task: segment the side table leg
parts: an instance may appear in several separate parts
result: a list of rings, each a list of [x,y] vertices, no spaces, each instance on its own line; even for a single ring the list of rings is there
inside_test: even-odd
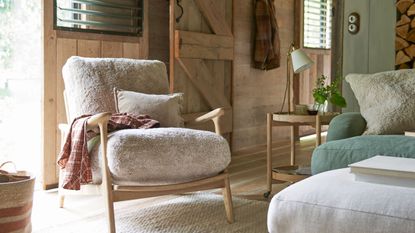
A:
[[[318,147],[321,143],[321,126],[320,117],[318,113],[316,116],[316,147]]]
[[[264,197],[268,197],[272,190],[272,113],[268,113],[267,116],[267,191],[268,192],[264,193]]]
[[[295,139],[296,141],[295,135],[296,137],[295,132],[295,126],[290,126],[291,130],[291,156],[290,163],[291,165],[295,165]]]

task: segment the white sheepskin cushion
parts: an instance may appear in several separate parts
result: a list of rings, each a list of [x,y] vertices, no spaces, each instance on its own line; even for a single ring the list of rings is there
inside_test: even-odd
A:
[[[117,131],[111,134],[108,141],[108,160],[109,168],[115,184],[122,185],[164,185],[188,182],[214,176],[223,171],[229,164],[231,160],[231,156],[229,146],[226,140],[222,137],[211,132],[181,128],[155,128],[153,129],[130,129]],[[91,157],[91,162],[94,183],[101,183],[100,155],[98,156],[100,148],[98,145],[92,150]]]
[[[66,99],[69,110],[70,120],[78,116],[85,114],[94,114],[102,112],[116,112],[115,103],[113,96],[113,89],[116,88],[151,94],[168,94],[169,90],[167,74],[165,64],[159,61],[140,60],[120,58],[86,58],[74,56],[68,59],[63,68],[63,75],[67,99]]]
[[[415,128],[415,70],[407,70],[391,71],[373,74],[349,74],[345,79],[350,85],[357,99],[360,106],[360,112],[367,122],[367,130],[364,134],[403,134],[405,130],[411,129]]]
[[[146,94],[137,92],[127,91],[115,89],[114,94],[117,110],[118,112],[122,113],[137,114],[135,115],[145,114],[149,115],[153,119],[159,121],[161,127],[184,127],[184,121],[181,115],[181,108],[183,93],[178,93],[166,95],[162,95]]]

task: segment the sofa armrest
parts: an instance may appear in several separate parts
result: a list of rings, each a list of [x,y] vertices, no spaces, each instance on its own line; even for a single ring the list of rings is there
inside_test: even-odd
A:
[[[360,113],[356,112],[351,112],[347,113],[344,113],[337,116],[330,122],[327,135],[327,142],[330,141],[338,140],[352,137],[361,135],[366,129],[366,122]]]

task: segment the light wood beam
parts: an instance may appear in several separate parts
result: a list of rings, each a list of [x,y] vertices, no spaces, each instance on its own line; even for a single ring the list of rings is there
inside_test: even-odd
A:
[[[202,95],[203,97],[208,103],[212,109],[222,107],[230,108],[231,106],[224,93],[220,93],[215,87],[214,83],[210,82],[212,75],[209,69],[206,65],[204,61],[200,59],[196,59],[178,58],[177,60],[180,65],[183,69],[190,80]]]
[[[55,123],[57,118],[56,113],[57,109],[56,100],[57,93],[56,92],[56,73],[55,71],[57,63],[56,44],[57,46],[56,31],[53,30],[53,0],[42,0],[43,22],[43,37],[44,55],[43,53],[44,71],[42,105],[42,139],[43,137],[42,143],[43,167],[43,187],[45,188],[50,184],[55,183],[57,180],[55,160],[56,156],[56,146],[57,144],[55,135],[56,131]]]
[[[195,0],[195,2],[201,12],[207,21],[213,32],[218,35],[225,35],[232,36],[232,32],[231,28],[227,23],[225,16],[216,9],[218,9],[217,5],[214,0]]]
[[[234,47],[233,36],[224,36],[202,33],[186,31],[176,30],[175,33],[175,58],[195,58],[217,60],[233,60]]]

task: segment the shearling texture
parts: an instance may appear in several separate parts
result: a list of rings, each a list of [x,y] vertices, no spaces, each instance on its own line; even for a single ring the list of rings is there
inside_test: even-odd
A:
[[[229,164],[231,160],[230,150],[227,141],[222,137],[211,132],[180,128],[157,128],[155,129],[130,129],[117,131],[111,134],[108,141],[108,165],[115,184],[122,185],[162,185],[188,182],[213,176],[224,170]],[[101,179],[100,156],[98,156],[100,149],[98,145],[92,150],[91,157],[91,163],[94,183],[100,183]]]
[[[67,99],[66,101],[69,106],[69,115],[71,120],[78,116],[85,114],[94,114],[102,112],[116,112],[115,104],[113,96],[113,89],[116,88],[138,92],[153,94],[168,94],[169,90],[168,85],[167,73],[164,63],[157,61],[140,60],[120,58],[86,58],[74,56],[69,58],[63,68],[63,75]]]
[[[166,95],[161,95],[147,94],[136,92],[120,90],[114,90],[115,100],[118,112],[122,113],[137,114],[135,115],[145,114],[149,115],[153,119],[159,121],[161,127],[184,127],[184,121],[181,115],[181,104],[183,95],[182,93],[178,93]]]
[[[406,130],[415,128],[415,70],[407,70],[391,71],[373,74],[351,74],[346,77],[346,81],[350,84],[360,106],[360,110],[367,123],[367,129],[365,134],[402,134]]]

